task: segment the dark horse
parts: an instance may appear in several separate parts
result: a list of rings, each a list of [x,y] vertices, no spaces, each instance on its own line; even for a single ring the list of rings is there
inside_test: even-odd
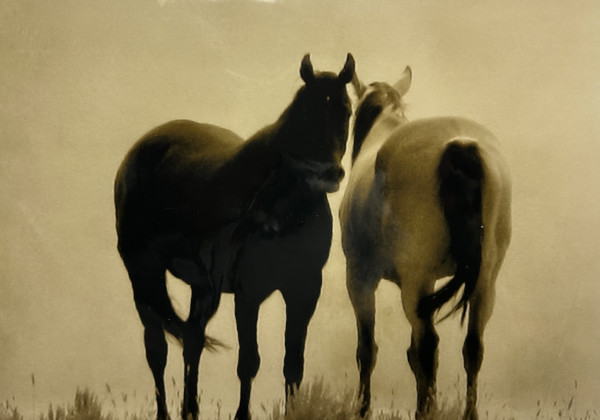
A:
[[[345,88],[354,76],[354,61],[350,53],[340,75],[327,72],[314,72],[308,54],[302,60],[300,74],[305,84],[298,91],[293,101],[276,122],[262,129],[246,141],[226,129],[210,125],[180,120],[167,123],[152,130],[136,143],[125,158],[116,176],[115,195],[118,248],[131,280],[136,307],[143,324],[147,360],[155,381],[158,420],[168,418],[163,377],[168,351],[165,330],[182,343],[185,367],[182,418],[198,417],[197,387],[199,359],[203,348],[214,345],[215,341],[205,336],[205,326],[217,309],[222,291],[235,293],[235,311],[239,343],[238,376],[241,382],[240,400],[236,418],[248,418],[251,383],[259,368],[256,328],[259,306],[274,290],[280,290],[286,302],[286,321],[284,374],[288,394],[300,384],[303,374],[305,337],[320,293],[323,267],[328,257],[332,234],[332,219],[326,193],[336,191],[344,174],[340,161],[345,151],[351,105]],[[173,310],[166,288],[166,270],[190,285],[192,294],[188,319],[183,320]]]
[[[411,344],[406,355],[417,382],[417,419],[435,408],[438,336],[433,325],[433,316],[445,303],[460,294],[458,302],[449,313],[462,309],[464,317],[468,309],[468,329],[463,347],[464,365],[467,375],[467,394],[464,419],[477,420],[477,377],[483,358],[483,334],[494,304],[495,282],[510,241],[511,231],[511,182],[508,169],[500,151],[500,143],[485,127],[464,118],[443,117],[406,121],[402,98],[411,85],[412,73],[408,66],[395,86],[378,81],[366,87],[355,78],[353,83],[361,97],[356,113],[352,169],[340,208],[342,242],[347,262],[347,288],[356,316],[358,336],[357,357],[360,373],[361,414],[368,412],[370,401],[370,378],[376,362],[377,348],[374,337],[375,309],[375,289],[383,277],[402,288],[401,304],[412,329]],[[451,277],[442,287],[435,289],[436,281]]]

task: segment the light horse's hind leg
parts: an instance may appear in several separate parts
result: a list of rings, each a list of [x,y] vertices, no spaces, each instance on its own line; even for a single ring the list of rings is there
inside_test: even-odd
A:
[[[432,318],[420,318],[417,314],[417,308],[420,298],[431,291],[420,291],[412,285],[427,285],[425,278],[415,278],[403,282],[402,297],[402,303],[405,314],[412,328],[411,339],[411,344],[407,352],[409,364],[415,376],[417,384],[417,401],[416,420],[436,409],[436,374],[438,362],[438,345],[439,339],[433,325]]]
[[[467,390],[466,405],[464,415],[464,420],[478,420],[478,414],[476,406],[477,402],[477,378],[482,364],[484,351],[483,338],[484,330],[492,314],[495,298],[495,291],[494,284],[497,271],[491,277],[481,276],[479,280],[481,285],[488,283],[488,287],[479,287],[471,297],[469,312],[468,329],[463,348],[464,367],[467,374]]]
[[[359,397],[361,400],[360,415],[364,417],[370,409],[371,389],[371,377],[376,361],[378,348],[374,338],[375,318],[375,292],[379,279],[377,276],[362,268],[367,264],[360,267],[348,260],[347,263],[347,288],[352,305],[355,313],[357,325],[358,340],[356,358],[359,369],[360,381]]]

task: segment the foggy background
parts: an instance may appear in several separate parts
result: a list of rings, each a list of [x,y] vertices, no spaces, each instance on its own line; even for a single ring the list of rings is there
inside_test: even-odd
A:
[[[514,178],[513,241],[499,277],[496,309],[485,335],[486,351],[480,382],[482,408],[530,419],[539,399],[545,405],[574,395],[578,409],[599,408],[596,398],[600,390],[600,278],[600,173],[598,162],[600,147],[600,7],[596,1],[351,1],[284,0],[275,2],[182,0],[78,1],[45,2],[7,0],[0,2],[0,358],[0,401],[12,398],[25,414],[72,400],[76,387],[89,387],[108,403],[108,383],[119,404],[132,408],[153,392],[153,382],[144,355],[141,324],[134,307],[129,280],[117,253],[112,188],[115,172],[128,148],[147,130],[170,119],[185,118],[224,126],[246,137],[277,118],[301,84],[298,70],[302,56],[310,51],[315,69],[339,72],[349,51],[353,53],[361,80],[395,82],[407,64],[413,68],[413,85],[406,98],[409,119],[440,115],[463,115],[485,124],[501,141]],[[344,264],[336,218],[331,258],[326,266],[321,300],[308,332],[305,380],[323,377],[328,384],[355,389],[358,379],[354,358],[356,341],[354,318],[345,289]],[[378,293],[376,338],[381,349],[373,379],[374,408],[415,409],[414,379],[404,355],[411,338],[395,287],[383,283]],[[238,396],[236,335],[231,295],[226,295],[207,331],[232,347],[217,353],[203,353],[200,370],[201,407],[211,411],[220,399],[222,413],[234,412]],[[283,301],[277,293],[262,306],[258,340],[263,361],[253,389],[252,410],[256,414],[283,395]],[[455,385],[463,394],[464,374],[460,349],[464,333],[456,317],[441,323],[439,390],[453,397]],[[180,388],[183,371],[180,347],[171,344],[167,372],[169,401]],[[185,288],[170,282],[176,304],[184,308]],[[335,215],[343,190],[329,197]],[[120,393],[131,396],[125,404]]]

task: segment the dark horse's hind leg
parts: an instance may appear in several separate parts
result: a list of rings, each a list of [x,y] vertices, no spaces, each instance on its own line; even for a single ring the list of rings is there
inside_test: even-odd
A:
[[[193,307],[197,306],[196,302],[198,292],[192,288],[192,300],[190,310],[190,317],[188,318],[186,331],[184,332],[183,339],[184,377],[184,393],[182,405],[182,418],[185,420],[198,418],[199,409],[197,395],[198,372],[201,353],[205,342],[204,331],[205,325],[192,318]]]
[[[260,357],[258,352],[257,335],[257,324],[259,307],[260,303],[245,299],[236,293],[235,302],[235,312],[238,336],[239,349],[237,373],[240,380],[240,399],[235,418],[238,420],[245,420],[250,418],[249,407],[252,381],[258,371],[260,364]]]
[[[197,419],[199,410],[197,394],[198,371],[201,354],[205,344],[205,331],[206,325],[216,310],[220,294],[212,289],[209,277],[201,261],[189,259],[174,259],[171,267],[176,275],[190,285],[192,292],[189,315],[184,327],[183,338],[184,380],[184,394],[182,406],[182,418],[186,420]]]
[[[316,268],[315,272],[299,273],[293,273],[297,278],[288,280],[291,288],[282,290],[286,305],[285,351],[284,364],[283,370],[286,384],[286,397],[293,395],[303,379],[304,367],[304,354],[308,325],[314,313],[321,289],[322,277],[321,270]]]
[[[164,371],[166,364],[168,347],[165,338],[164,328],[168,330],[176,336],[181,330],[182,323],[173,310],[167,294],[164,268],[154,254],[147,252],[143,253],[139,252],[131,253],[121,252],[133,287],[135,303],[144,328],[144,337],[147,361],[154,378],[157,409],[157,420],[169,419],[167,408],[164,380]]]
[[[168,347],[163,329],[161,324],[146,320],[147,321],[143,321],[145,328],[144,337],[146,352],[146,357],[154,378],[157,408],[157,420],[169,419],[166,403],[166,395],[164,381],[164,373],[167,357]]]

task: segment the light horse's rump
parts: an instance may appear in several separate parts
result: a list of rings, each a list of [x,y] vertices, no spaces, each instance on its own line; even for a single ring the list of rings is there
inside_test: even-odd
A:
[[[357,361],[360,373],[360,395],[363,415],[368,411],[370,402],[370,377],[376,361],[377,346],[374,340],[375,305],[374,292],[382,277],[395,282],[402,290],[402,306],[412,328],[411,346],[406,353],[417,382],[417,418],[435,407],[437,352],[438,337],[433,324],[434,314],[463,290],[447,316],[462,308],[464,317],[468,309],[468,329],[463,349],[467,381],[466,419],[476,419],[477,379],[483,356],[483,331],[492,311],[496,278],[510,240],[511,223],[510,216],[511,185],[507,167],[499,151],[499,143],[488,130],[473,121],[453,117],[424,119],[408,122],[403,113],[402,97],[409,88],[412,76],[408,67],[395,87],[379,82],[364,87],[355,77],[354,83],[361,98],[356,113],[352,170],[340,210],[343,249],[347,260],[347,287],[356,316],[358,333]],[[436,281],[448,276],[453,278],[440,288],[435,288]]]
[[[346,147],[351,108],[346,89],[354,74],[354,58],[349,54],[341,73],[314,72],[308,54],[301,62],[300,73],[305,83],[277,121],[259,131],[246,142],[227,129],[178,119],[153,129],[134,145],[123,161],[115,179],[115,199],[118,248],[131,280],[135,303],[143,325],[147,360],[155,381],[158,420],[168,418],[163,374],[167,358],[166,331],[182,342],[185,367],[182,418],[198,417],[197,389],[199,360],[203,348],[213,343],[205,334],[205,326],[218,308],[221,292],[235,292],[237,330],[240,347],[237,372],[240,379],[240,401],[236,418],[248,419],[251,383],[260,363],[256,340],[256,326],[259,304],[275,290],[280,289],[287,303],[285,374],[288,391],[298,386],[302,378],[306,331],[320,292],[322,267],[327,259],[331,242],[331,214],[325,193],[337,190],[344,173],[340,163]],[[184,321],[173,310],[167,293],[165,276],[167,270],[191,286],[192,293],[189,315]]]

